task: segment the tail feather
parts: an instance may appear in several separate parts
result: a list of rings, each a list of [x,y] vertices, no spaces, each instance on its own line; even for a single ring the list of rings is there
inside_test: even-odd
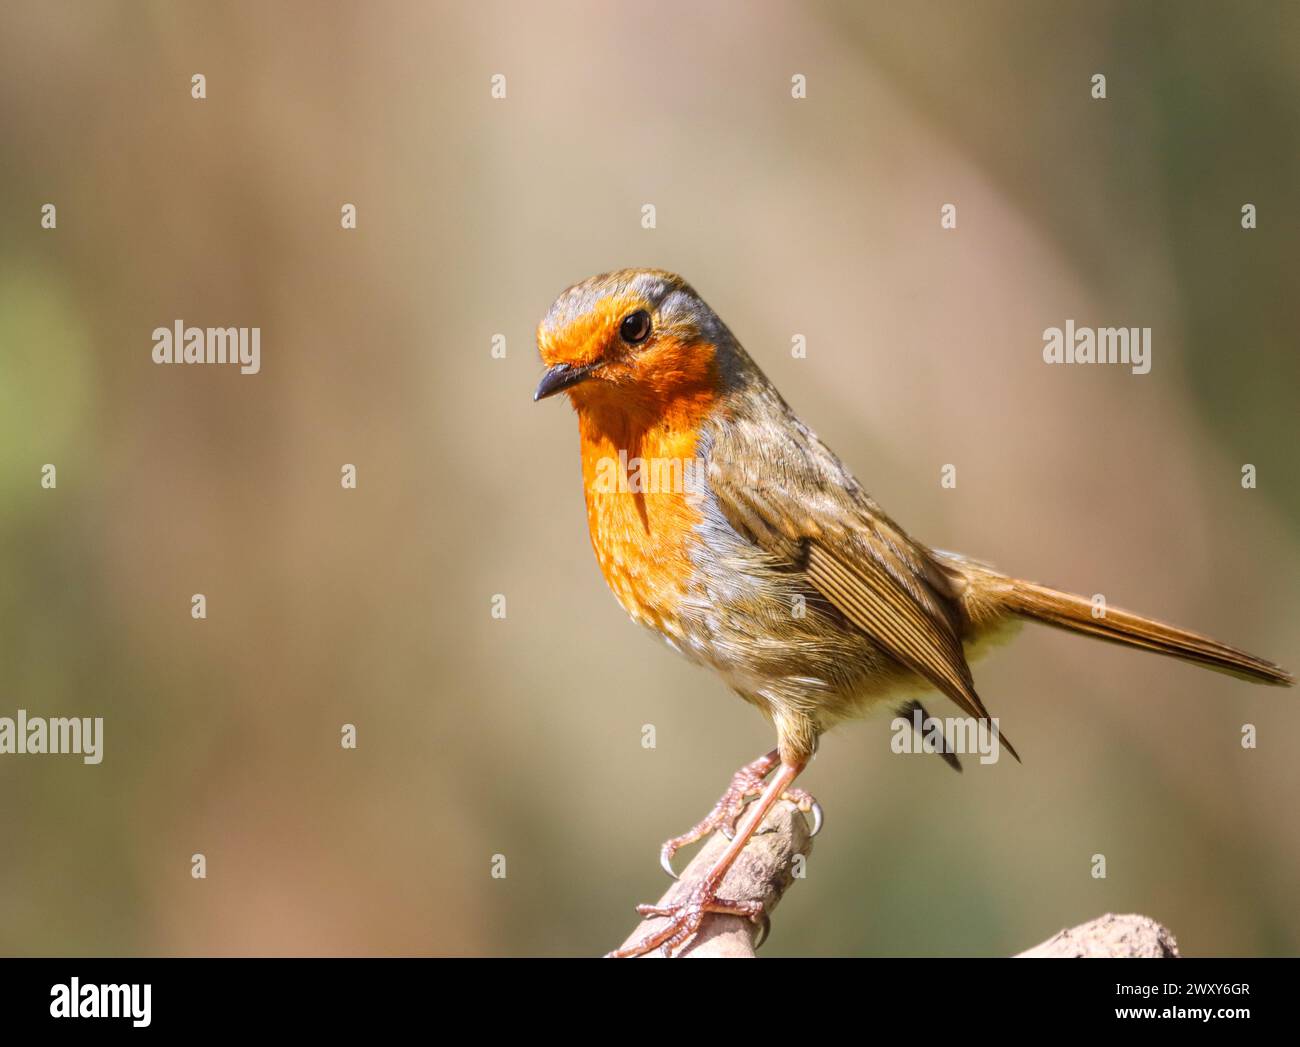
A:
[[[1290,673],[1273,663],[1207,637],[1118,608],[1106,607],[1100,616],[1095,615],[1094,603],[1086,598],[1018,579],[1006,579],[1000,602],[1009,611],[1054,626],[1130,646],[1142,648],[1195,663],[1251,681],[1288,687],[1295,682]]]
[[[914,699],[899,706],[894,716],[913,723],[915,713],[919,711],[921,723],[926,723],[932,719],[929,713],[919,701]],[[945,735],[942,740],[941,747],[936,750],[947,765],[957,772],[961,774],[962,768],[958,755],[950,746]],[[1020,762],[1018,756],[1012,748],[1012,755]]]

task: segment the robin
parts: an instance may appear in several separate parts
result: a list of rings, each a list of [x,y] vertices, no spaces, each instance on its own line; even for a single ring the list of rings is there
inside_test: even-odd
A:
[[[681,952],[711,912],[765,920],[760,903],[729,900],[717,894],[725,874],[774,803],[785,797],[813,816],[813,831],[821,827],[821,808],[793,783],[813,755],[820,735],[840,721],[861,717],[882,704],[906,700],[905,710],[921,709],[914,695],[936,689],[984,727],[997,731],[975,687],[966,655],[977,642],[1028,619],[1193,662],[1256,682],[1290,686],[1293,677],[1271,662],[1203,636],[1114,607],[1097,614],[1092,600],[999,573],[985,563],[925,546],[909,536],[880,509],[837,456],[797,417],[722,321],[680,276],[654,269],[628,269],[593,277],[562,292],[538,327],[537,342],[545,371],[533,399],[565,393],[577,412],[589,532],[602,575],[627,613],[684,655],[711,668],[776,727],[777,748],[740,769],[710,814],[690,831],[663,844],[661,862],[669,873],[676,850],[718,829],[732,837],[728,848],[681,904],[665,909],[641,905],[641,914],[669,917],[668,924],[617,956]]]

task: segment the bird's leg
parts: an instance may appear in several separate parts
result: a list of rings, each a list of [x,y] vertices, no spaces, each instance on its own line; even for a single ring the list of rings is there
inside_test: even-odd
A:
[[[706,914],[721,913],[744,917],[757,922],[764,917],[763,902],[756,900],[728,900],[717,895],[726,874],[773,805],[787,793],[805,764],[780,763],[777,773],[762,791],[758,799],[745,810],[743,819],[728,847],[702,879],[691,888],[682,901],[669,906],[639,905],[636,910],[643,916],[670,917],[670,922],[634,945],[618,949],[608,955],[614,958],[636,957],[657,949],[666,957],[685,947],[697,935]]]
[[[772,751],[743,766],[734,774],[730,784],[710,813],[704,819],[683,835],[665,841],[661,848],[660,864],[669,875],[676,878],[671,861],[678,849],[701,839],[715,831],[722,831],[729,839],[734,837],[737,823],[748,801],[762,792],[764,779],[780,762],[778,750]],[[822,824],[821,808],[810,794],[801,789],[787,789],[781,797],[793,803],[804,813],[812,812],[814,816],[812,835],[816,835]]]

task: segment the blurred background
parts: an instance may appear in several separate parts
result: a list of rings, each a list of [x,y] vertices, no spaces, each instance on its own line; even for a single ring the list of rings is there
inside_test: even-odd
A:
[[[9,3],[0,24],[0,715],[104,716],[104,758],[0,756],[0,952],[7,954],[596,954],[615,946],[665,885],[656,850],[707,811],[735,768],[772,746],[772,729],[721,684],[630,623],[602,584],[586,535],[574,419],[563,401],[534,405],[536,322],[566,285],[607,269],[646,264],[681,271],[717,310],[789,400],[917,539],[1181,624],[1299,669],[1300,466],[1297,462],[1300,8],[1278,4],[1118,3],[546,3]],[[805,781],[829,812],[807,874],[779,908],[768,955],[1007,955],[1105,911],[1140,911],[1168,924],[1188,955],[1300,953],[1298,696],[1032,626],[975,668],[981,693],[1025,758],[953,775],[935,757],[890,758],[887,718],[829,734]],[[1153,328],[1153,371],[1043,365],[1042,331],[1065,323]],[[185,324],[261,327],[262,372],[152,364],[152,329]],[[341,724],[357,724],[359,749],[340,748]],[[207,595],[208,620],[190,618],[191,594]],[[942,204],[958,206],[957,230],[939,228]],[[357,490],[340,489],[342,464],[358,466]],[[57,230],[40,228],[42,204],[57,205]],[[58,489],[40,488],[43,464],[57,464]],[[339,228],[344,203],[357,206],[357,230]],[[1107,100],[1091,98],[1092,74],[1107,75]],[[1258,229],[1241,229],[1243,204],[1258,207]],[[942,465],[957,465],[957,489],[940,488]],[[207,879],[190,877],[193,853],[207,855]]]

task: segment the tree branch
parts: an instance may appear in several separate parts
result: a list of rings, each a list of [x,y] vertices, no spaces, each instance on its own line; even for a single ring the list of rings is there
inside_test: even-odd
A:
[[[1020,954],[1018,958],[1180,958],[1177,942],[1169,930],[1149,917],[1133,914],[1123,915],[1107,914],[1084,924],[1061,931],[1047,941]]]
[[[810,826],[802,813],[786,800],[777,803],[725,877],[719,894],[733,900],[762,901],[769,916],[795,879],[796,868],[811,851]],[[1060,931],[1049,940],[1018,955],[1024,958],[1096,958],[1100,957],[1179,958],[1177,942],[1170,931],[1147,916],[1108,914],[1084,924]],[[706,915],[699,934],[680,955],[697,958],[754,958],[760,927],[740,917],[722,914]],[[730,842],[719,833],[715,833],[657,904],[667,907],[682,899],[705,875]],[[625,947],[640,941],[666,924],[665,916],[644,919],[624,943]]]

